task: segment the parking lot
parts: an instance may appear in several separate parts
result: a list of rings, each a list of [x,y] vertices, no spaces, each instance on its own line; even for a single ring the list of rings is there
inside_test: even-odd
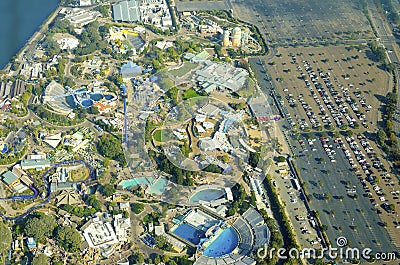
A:
[[[376,251],[385,251],[387,252],[396,250],[382,222],[377,213],[377,209],[374,202],[371,202],[360,181],[353,170],[339,142],[335,143],[333,139],[328,137],[322,140],[317,136],[313,134],[305,134],[299,141],[293,144],[295,152],[298,157],[295,161],[302,177],[303,181],[307,183],[306,188],[307,192],[311,195],[311,202],[310,207],[319,212],[321,223],[327,226],[326,234],[335,247],[335,240],[340,236],[345,236],[353,247],[368,247]]]
[[[232,2],[235,15],[244,21],[248,21],[257,25],[264,31],[269,33],[272,41],[281,44],[291,43],[295,41],[303,43],[310,43],[314,41],[329,41],[344,40],[356,36],[359,38],[372,38],[373,36],[371,28],[367,19],[363,14],[358,5],[358,1],[343,1],[343,0],[331,2],[311,1],[279,1],[267,2],[262,0],[252,1],[236,0]]]
[[[290,172],[282,174],[276,173],[280,168],[274,166],[270,172],[274,180],[274,185],[279,192],[280,198],[284,204],[287,214],[290,219],[297,237],[298,242],[301,248],[308,248],[312,246],[317,249],[321,248],[320,240],[314,227],[315,225],[315,221],[308,218],[309,216],[301,195],[300,191],[296,187],[293,182],[294,176]]]
[[[362,47],[333,47],[329,52],[324,48],[304,49],[300,52],[290,48],[278,50],[278,54],[268,62],[264,63],[276,86],[279,102],[293,114],[288,121],[303,131],[330,129],[338,127],[343,130],[350,129],[358,129],[362,126],[366,129],[375,127],[378,120],[378,109],[389,88],[390,78],[388,73],[378,68],[367,56],[368,48]]]
[[[317,174],[318,170],[324,170],[324,175],[334,183],[337,176],[347,176],[351,174],[359,187],[364,188],[365,193],[361,194],[367,202],[377,206],[375,210],[380,216],[379,224],[382,231],[385,225],[395,243],[400,247],[400,239],[395,235],[400,230],[398,214],[399,193],[400,188],[393,175],[389,173],[390,166],[386,160],[382,158],[381,151],[374,141],[374,133],[378,127],[380,116],[379,108],[383,97],[391,86],[389,76],[386,72],[378,68],[367,56],[368,48],[361,47],[332,47],[328,53],[324,48],[304,49],[300,52],[293,49],[279,49],[277,55],[267,62],[263,62],[259,67],[266,66],[265,74],[275,88],[277,103],[285,114],[284,130],[289,129],[301,135],[310,132],[324,134],[329,131],[335,131],[335,138],[341,137],[340,149],[326,150],[331,149],[329,143],[322,143],[317,136],[319,146],[323,145],[323,163],[314,159],[309,160],[307,166],[302,168],[317,168],[312,172]],[[305,137],[302,141],[307,151],[299,154],[302,160],[315,156],[319,149],[309,146],[309,141]],[[319,167],[328,167],[331,163],[345,167],[340,171],[336,173],[336,166],[330,170]],[[309,184],[314,194],[323,198],[324,192],[317,193],[315,189],[321,187]],[[300,144],[296,139],[291,145],[292,152],[299,152],[292,147]],[[330,187],[339,187],[340,180]],[[345,185],[345,190],[352,190],[352,186]],[[367,208],[360,208],[361,213],[365,214]],[[395,211],[388,210],[395,205]],[[344,156],[346,164],[340,159]],[[345,137],[349,129],[349,137]],[[335,140],[331,136],[331,143]],[[379,181],[384,183],[376,185]],[[286,135],[292,135],[287,131]],[[357,190],[352,192],[358,194]],[[262,74],[261,69],[258,74]],[[332,205],[332,209],[337,206]]]
[[[178,12],[191,11],[212,10],[229,10],[229,6],[227,2],[227,1],[212,0],[210,1],[204,1],[194,0],[196,1],[188,0],[179,0],[174,2],[177,8]]]

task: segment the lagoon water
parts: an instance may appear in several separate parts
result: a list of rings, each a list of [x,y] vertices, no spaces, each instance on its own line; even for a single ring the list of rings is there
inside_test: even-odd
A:
[[[25,44],[27,40],[28,40],[51,13],[57,7],[59,0],[0,0],[0,69],[3,69],[10,60]]]

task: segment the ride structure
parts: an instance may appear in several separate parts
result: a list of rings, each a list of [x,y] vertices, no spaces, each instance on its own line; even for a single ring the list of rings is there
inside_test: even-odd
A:
[[[127,96],[126,86],[123,84],[121,85],[123,101],[124,109],[124,133],[122,141],[123,144],[124,142],[127,146],[128,144],[128,128],[127,111],[127,106],[126,102]]]

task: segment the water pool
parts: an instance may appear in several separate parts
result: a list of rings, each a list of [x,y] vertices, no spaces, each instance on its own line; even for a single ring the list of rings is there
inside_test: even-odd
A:
[[[93,104],[93,102],[91,100],[87,99],[81,101],[81,105],[85,108],[88,108],[92,106]]]
[[[7,146],[5,143],[1,152],[4,154],[7,152]]]
[[[114,99],[114,96],[112,95],[108,95],[110,94],[106,95],[105,94],[105,98],[106,100],[110,100]]]
[[[151,194],[160,195],[164,193],[166,184],[167,184],[167,180],[163,178],[159,178],[154,184],[150,186],[149,193]]]
[[[192,203],[196,203],[200,201],[213,201],[221,198],[224,197],[225,193],[226,192],[222,189],[211,188],[209,189],[205,189],[200,191],[196,193],[190,198],[189,202]]]
[[[195,245],[199,244],[200,240],[205,237],[205,233],[202,231],[197,229],[189,224],[185,223],[181,223],[178,227],[177,226],[173,232],[175,234],[182,238],[183,238],[187,240]]]
[[[92,99],[94,101],[100,101],[103,97],[103,95],[101,94],[95,93],[97,94],[90,94],[90,99]]]
[[[137,187],[144,184],[149,185],[154,181],[154,178],[150,177],[137,177],[139,178],[135,178],[127,180],[123,180],[118,184],[121,186],[125,189],[129,189],[133,187]]]
[[[239,237],[237,233],[234,228],[230,227],[227,227],[222,233],[218,235],[210,245],[204,250],[203,255],[210,257],[215,258],[221,257],[230,254],[238,245],[239,241]]]

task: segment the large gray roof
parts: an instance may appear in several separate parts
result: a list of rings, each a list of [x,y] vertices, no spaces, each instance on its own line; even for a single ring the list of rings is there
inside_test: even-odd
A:
[[[138,1],[134,0],[126,0],[114,5],[113,6],[113,17],[114,21],[135,22],[140,21],[139,5]]]

